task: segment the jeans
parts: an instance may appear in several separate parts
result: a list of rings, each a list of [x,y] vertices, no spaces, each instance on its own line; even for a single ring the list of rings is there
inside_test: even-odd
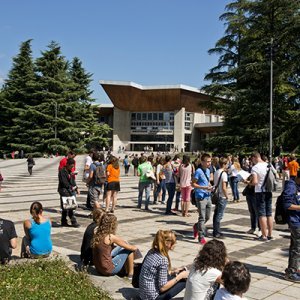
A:
[[[256,202],[255,193],[250,194],[246,195],[246,199],[248,207],[248,210],[250,214],[251,228],[251,229],[255,230],[257,226],[260,231],[260,226],[258,220],[258,214]]]
[[[166,186],[165,179],[163,179],[163,181],[162,179],[158,185],[157,185],[154,195],[154,203],[158,202],[157,201],[158,196],[161,190],[162,192],[162,200],[163,204],[165,202],[166,192]]]
[[[176,191],[176,198],[175,207],[178,211],[179,208],[179,206],[181,195],[181,191]]]
[[[138,189],[139,189],[138,200],[138,207],[141,208],[142,204],[143,191],[145,190],[146,199],[145,204],[145,209],[148,209],[148,206],[150,201],[151,183],[149,182],[139,182]]]
[[[168,192],[168,196],[166,209],[166,213],[170,213],[171,211],[173,199],[175,194],[176,186],[175,182],[171,183],[166,183],[166,188]]]
[[[232,191],[234,201],[235,200],[239,200],[239,195],[238,186],[239,178],[235,176],[231,176],[230,179],[230,184]]]
[[[297,272],[300,273],[300,227],[293,227],[295,228],[290,227],[291,236],[289,252],[288,271],[291,273]]]
[[[124,265],[129,255],[132,251],[127,249],[125,249],[119,246],[118,246],[114,248],[111,253],[113,265],[114,265],[114,268],[112,272],[112,275],[115,275],[119,273]]]
[[[184,289],[186,285],[186,280],[181,280],[178,282],[173,286],[165,292],[160,294],[155,300],[167,300],[172,299]],[[169,274],[168,279],[168,281],[175,277],[174,276],[170,276]]]
[[[215,207],[213,218],[213,236],[216,236],[217,234],[221,234],[220,227],[220,223],[223,217],[224,213],[227,203],[227,199],[223,197],[219,197],[219,199]]]
[[[199,235],[199,240],[200,242],[201,238],[207,235],[207,230],[205,224],[210,218],[212,205],[210,196],[209,198],[199,199],[196,198],[196,204],[198,211],[199,217],[198,215],[198,220],[197,227]]]

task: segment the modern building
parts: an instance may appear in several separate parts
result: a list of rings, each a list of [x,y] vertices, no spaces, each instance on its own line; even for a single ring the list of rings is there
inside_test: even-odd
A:
[[[199,89],[183,85],[153,86],[144,86],[131,82],[109,81],[100,81],[101,85],[110,99],[113,105],[99,105],[99,117],[100,121],[108,124],[113,128],[112,139],[112,147],[114,151],[123,148],[132,151],[143,151],[147,147],[156,151],[168,151],[172,150],[183,151],[194,151],[202,149],[203,141],[211,135],[216,133],[223,124],[221,116],[207,109],[207,103],[216,100],[206,94]]]

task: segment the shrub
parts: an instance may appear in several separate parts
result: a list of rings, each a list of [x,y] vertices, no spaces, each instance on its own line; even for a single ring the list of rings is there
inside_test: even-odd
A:
[[[87,299],[91,300],[96,299],[111,299],[108,293],[97,288],[90,282],[86,274],[82,272],[77,273],[70,270],[64,261],[60,259],[55,259],[51,260],[45,260],[29,261],[21,264],[0,266],[0,291],[1,299],[8,299],[13,300],[22,299],[39,300],[37,299],[66,300]]]

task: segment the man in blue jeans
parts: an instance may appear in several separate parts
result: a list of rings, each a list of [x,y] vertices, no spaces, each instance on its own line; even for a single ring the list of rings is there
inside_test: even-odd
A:
[[[194,224],[194,237],[196,238],[198,237],[200,244],[204,245],[206,242],[205,236],[207,236],[207,230],[204,224],[209,220],[211,213],[211,209],[212,205],[211,200],[211,192],[213,187],[210,182],[212,179],[212,174],[210,174],[211,158],[209,154],[205,153],[201,156],[201,160],[192,180],[193,184],[192,184],[195,189],[195,193],[196,203],[199,215],[198,219],[198,223]]]
[[[223,234],[221,232],[220,227],[220,223],[223,217],[224,213],[227,203],[228,200],[227,187],[228,182],[227,167],[228,162],[227,159],[222,157],[219,161],[220,169],[215,172],[214,175],[214,185],[219,198],[218,197],[218,202],[216,203],[213,217],[213,236],[216,238],[223,238]]]
[[[289,255],[288,268],[284,271],[286,272],[285,279],[291,281],[296,282],[300,282],[300,171],[298,171],[295,179],[293,180],[286,181],[283,193],[284,205],[287,210],[288,214],[288,220],[287,220],[291,234],[291,239],[289,251]]]

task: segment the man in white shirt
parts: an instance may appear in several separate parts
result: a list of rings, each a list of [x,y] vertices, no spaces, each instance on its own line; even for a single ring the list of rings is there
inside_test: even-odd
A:
[[[223,238],[223,235],[220,230],[220,223],[223,217],[225,209],[227,204],[228,198],[227,190],[228,176],[226,170],[227,172],[228,161],[227,159],[222,157],[219,161],[220,169],[217,170],[214,174],[214,185],[217,193],[219,197],[217,204],[216,202],[213,218],[213,236],[216,238]]]
[[[252,161],[254,165],[251,172],[253,176],[252,183],[255,187],[255,195],[258,214],[260,227],[262,234],[257,240],[263,241],[267,241],[272,239],[273,220],[272,215],[272,192],[265,191],[264,183],[265,181],[268,169],[268,164],[262,160],[261,156],[258,152],[254,152],[251,156]]]

